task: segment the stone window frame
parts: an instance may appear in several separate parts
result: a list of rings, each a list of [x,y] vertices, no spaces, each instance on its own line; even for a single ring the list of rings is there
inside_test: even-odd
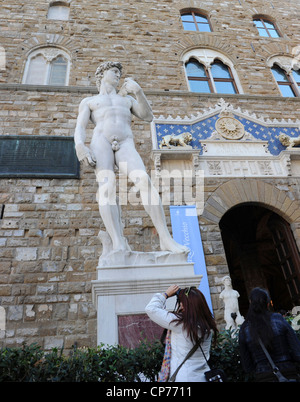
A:
[[[206,33],[213,32],[213,30],[210,19],[207,13],[199,9],[193,8],[185,8],[180,10],[180,14],[182,26],[185,31],[189,32],[204,32]],[[194,24],[195,28],[196,26],[196,31],[195,30],[191,30],[185,29],[183,24],[182,17],[185,15],[192,15]],[[195,17],[197,16],[202,17],[206,19],[208,23],[202,23],[208,26],[210,30],[208,31],[203,31],[199,29],[198,23]]]
[[[268,16],[267,16],[259,14],[254,16],[253,17],[253,23],[258,33],[261,38],[270,38],[275,39],[282,38],[282,35],[277,23],[276,23],[274,19]],[[255,23],[255,21],[259,21],[263,24],[263,28],[266,32],[268,36],[261,35],[259,30]],[[278,36],[271,36],[269,30],[273,30],[276,32]],[[266,26],[266,23],[272,24],[274,28],[275,29],[271,29]]]
[[[67,65],[64,86],[68,86],[70,73],[70,57],[67,52],[58,47],[52,46],[44,46],[33,50],[29,53],[27,59],[24,70],[22,84],[28,84],[28,78],[30,70],[30,65],[32,60],[36,57],[41,55],[45,59],[46,63],[45,79],[43,84],[36,84],[39,85],[52,85],[49,82],[51,71],[51,67],[56,59],[61,56],[66,61]]]
[[[300,97],[300,83],[296,81],[293,75],[293,71],[300,71],[300,60],[299,58],[288,55],[283,56],[279,55],[280,56],[274,56],[270,58],[267,62],[267,66],[270,67],[273,78],[276,83],[279,93],[284,96],[281,91],[279,85],[285,85],[289,86],[296,97]],[[273,73],[272,68],[275,66],[279,67],[284,73],[286,75],[287,81],[281,82],[282,81],[277,81]]]
[[[47,14],[47,19],[51,20],[68,21],[69,19],[70,9],[70,5],[68,2],[62,1],[54,1],[50,3],[49,6]],[[59,7],[63,7],[66,9],[68,9],[67,18],[62,18],[58,16],[58,17],[53,18],[53,16],[51,16],[52,12],[55,11],[54,8],[58,8]],[[57,9],[58,13],[59,15],[59,11]]]
[[[189,51],[184,54],[182,60],[184,68],[187,85],[190,91],[189,81],[186,70],[186,65],[189,61],[193,59],[197,60],[201,64],[202,64],[207,72],[212,85],[213,91],[210,93],[218,93],[215,86],[213,77],[211,71],[211,67],[214,62],[219,61],[223,63],[227,67],[232,78],[232,81],[237,94],[243,94],[244,92],[234,66],[233,62],[226,56],[220,52],[207,48],[203,48],[201,49],[194,49]]]

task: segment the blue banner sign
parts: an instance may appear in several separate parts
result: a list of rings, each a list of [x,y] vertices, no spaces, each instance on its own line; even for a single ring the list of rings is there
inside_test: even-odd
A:
[[[170,206],[170,213],[173,236],[174,240],[183,245],[187,246],[190,250],[188,257],[188,262],[194,262],[194,273],[197,275],[203,275],[200,283],[199,290],[203,293],[212,313],[213,311],[208,280],[206,267],[202,243],[198,220],[196,208],[195,206],[187,206]]]

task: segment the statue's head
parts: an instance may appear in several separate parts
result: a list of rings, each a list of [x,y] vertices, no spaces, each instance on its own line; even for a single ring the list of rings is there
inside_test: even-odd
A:
[[[122,64],[119,62],[108,61],[100,64],[97,69],[95,74],[96,80],[96,85],[99,91],[100,89],[101,82],[104,72],[104,71],[108,70],[114,67],[116,67],[120,70],[120,74],[122,74]]]
[[[290,144],[290,137],[287,135],[283,133],[281,133],[278,138],[279,138],[279,139],[282,144],[283,145],[288,147]]]
[[[222,278],[222,282],[225,286],[225,284],[229,285],[231,284],[231,280],[230,276],[226,275],[226,276]]]

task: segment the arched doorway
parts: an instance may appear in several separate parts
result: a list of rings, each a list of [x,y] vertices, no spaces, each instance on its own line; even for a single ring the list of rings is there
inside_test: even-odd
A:
[[[249,309],[248,298],[251,289],[257,286],[267,288],[270,293],[275,311],[289,310],[296,305],[300,305],[300,261],[299,252],[289,224],[284,219],[274,212],[255,203],[249,203],[236,206],[227,211],[219,222],[228,265],[233,286],[240,294],[239,304],[241,313],[245,315]]]

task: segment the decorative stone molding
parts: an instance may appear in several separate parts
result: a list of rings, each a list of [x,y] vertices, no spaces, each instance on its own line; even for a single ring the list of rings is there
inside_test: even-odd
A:
[[[280,215],[289,222],[300,221],[300,207],[299,200],[295,199],[286,191],[278,189],[277,187],[262,180],[258,179],[243,179],[235,178],[219,186],[213,194],[208,199],[205,204],[204,211],[202,216],[207,219],[218,224],[222,216],[230,209],[237,205],[247,202],[251,202],[260,203],[269,207]]]
[[[300,132],[300,121],[271,120],[260,117],[247,111],[243,111],[239,108],[235,108],[222,98],[215,106],[197,115],[173,118],[160,116],[151,124],[153,145],[152,157],[154,161],[156,171],[158,175],[163,167],[164,160],[171,159],[185,160],[192,158],[192,167],[194,171],[202,170],[205,177],[278,177],[299,176],[300,168],[300,162],[295,155],[300,155],[300,149],[296,147]],[[179,132],[190,132],[193,139],[191,143],[193,149],[189,152],[181,150],[174,153],[174,150],[164,148],[158,151],[160,140],[163,134],[181,133]],[[294,147],[285,149],[280,140],[283,135],[288,136]],[[291,150],[293,154],[291,159]]]
[[[47,63],[48,63],[52,62],[55,58],[62,54],[62,52],[60,49],[56,48],[49,48],[45,47],[45,48],[38,49],[36,55],[40,54],[46,59]]]
[[[254,19],[258,17],[261,17],[266,19],[273,23],[279,24],[278,23],[278,21],[281,17],[273,7],[271,7],[271,4],[264,3],[264,5],[259,4],[254,7],[249,6],[248,2],[244,1],[246,8],[246,10],[250,16]]]
[[[74,43],[74,41],[62,35],[58,34],[51,34],[45,33],[34,36],[32,36],[27,40],[22,43],[22,49],[29,53],[37,48],[45,46],[54,46],[59,47],[67,51],[67,48],[71,53],[79,48],[78,42]]]
[[[184,10],[188,10],[190,9],[198,12],[209,16],[210,12],[209,9],[210,8],[212,7],[205,6],[205,10],[204,8],[201,8],[201,4],[199,7],[199,2],[194,0],[189,0],[185,1],[180,1],[176,4],[174,6],[180,11]]]
[[[284,70],[287,74],[291,74],[292,70],[293,69],[298,70],[300,67],[300,57],[298,61],[298,55],[295,51],[296,58],[290,55],[283,55],[273,56],[268,59],[266,63],[268,67],[272,68],[275,63]]]
[[[164,160],[171,160],[190,161],[191,165],[191,168],[194,173],[199,169],[200,165],[200,159],[198,150],[188,149],[184,148],[177,150],[173,148],[169,150],[152,150],[151,157],[154,163],[155,172],[157,176],[161,176],[162,164]]]
[[[228,43],[224,42],[223,38],[209,34],[197,32],[197,34],[190,34],[185,38],[182,37],[174,46],[177,51],[179,55],[180,60],[182,60],[184,54],[196,49],[210,49],[214,51],[219,52],[228,57],[235,66],[238,59],[238,54],[235,47]]]
[[[188,116],[187,115],[183,117],[181,116],[174,117],[170,115],[166,117],[166,116],[161,115],[155,118],[154,121],[156,123],[168,123],[172,122],[177,123],[189,123],[191,124],[204,119],[204,118],[212,116],[225,110],[230,111],[235,114],[248,118],[255,122],[262,124],[266,124],[270,126],[283,126],[287,125],[295,127],[300,127],[300,120],[282,119],[271,119],[260,116],[253,112],[249,112],[248,110],[243,110],[239,107],[236,108],[232,105],[227,102],[221,97],[214,107],[210,107],[202,112],[199,111],[195,114]],[[152,125],[153,128],[153,122]]]
[[[300,69],[300,45],[296,45],[298,46],[293,47],[292,51],[293,59],[293,68],[298,69]]]
[[[216,123],[216,129],[222,136],[223,137],[230,140],[234,140],[241,139],[244,135],[245,132],[243,124],[236,119],[231,116],[223,116],[218,119]]]
[[[279,42],[275,42],[271,43],[262,45],[262,52],[265,53],[266,61],[266,65],[271,68],[275,62],[283,69],[289,74],[291,71],[291,69],[296,69],[296,70],[300,68],[300,46],[297,44],[291,44],[287,43],[283,44]]]
[[[214,176],[225,177],[265,177],[269,176],[286,177],[291,175],[291,170],[290,155],[283,154],[279,157],[271,158],[273,157],[267,159],[263,157],[249,157],[243,158],[235,156],[209,157],[201,156],[200,158],[199,169],[204,171],[204,177],[210,177]]]

